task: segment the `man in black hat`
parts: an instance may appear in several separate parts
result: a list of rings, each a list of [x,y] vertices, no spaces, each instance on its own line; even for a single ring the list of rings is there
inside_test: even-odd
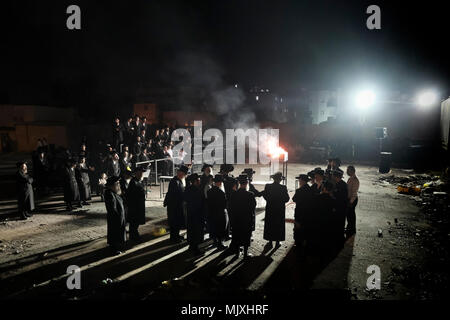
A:
[[[130,240],[137,242],[140,242],[141,240],[138,230],[139,225],[145,224],[145,199],[146,195],[145,186],[143,182],[143,173],[147,170],[142,167],[137,167],[134,172],[134,176],[131,180],[126,194],[128,209],[127,219],[130,225]]]
[[[133,177],[133,173],[129,167],[127,167],[122,173],[122,175],[120,181],[121,195],[125,209],[125,215],[128,222],[128,200],[127,195],[129,186]]]
[[[263,196],[263,192],[258,191],[252,183],[253,177],[253,176],[256,172],[251,168],[247,168],[243,170],[242,174],[246,174],[248,176],[249,182],[249,191],[254,193],[255,197],[259,197]]]
[[[321,193],[322,186],[324,181],[324,170],[321,169],[321,168],[318,168],[314,169],[314,184],[311,186],[313,194],[317,195]]]
[[[337,249],[341,248],[344,242],[345,223],[348,206],[348,192],[347,183],[342,180],[343,175],[343,171],[338,168],[332,171],[333,181],[335,185],[334,196],[336,200],[336,212],[338,216],[335,229],[335,233]]]
[[[112,177],[112,176],[116,177],[120,177],[120,172],[121,174],[120,168],[119,157],[117,153],[118,152],[112,152],[112,157],[107,160],[106,173],[108,177]]]
[[[350,237],[356,233],[356,216],[355,209],[357,205],[358,201],[358,192],[360,184],[359,180],[356,175],[356,170],[354,166],[351,165],[347,167],[347,174],[349,178],[347,182],[348,194],[349,201],[348,203],[347,218],[346,237]]]
[[[207,194],[208,190],[210,190],[212,186],[213,179],[212,170],[212,165],[204,163],[202,169],[200,170],[204,173],[200,176],[200,189],[202,193],[202,197],[204,205],[203,206],[203,212],[205,225],[205,229],[209,234],[209,232],[208,211]]]
[[[37,186],[37,190],[40,195],[48,194],[48,183],[51,170],[50,169],[50,165],[47,154],[42,150],[38,153],[38,157],[33,165],[34,172],[33,172],[36,179]]]
[[[111,177],[107,179],[106,188],[104,195],[107,214],[107,242],[110,246],[114,254],[120,254],[126,241],[126,224],[125,211],[122,198],[120,195],[121,191],[119,183],[120,177]]]
[[[132,155],[130,155],[128,151],[124,150],[120,159],[119,164],[121,174],[123,174],[129,167],[131,170],[132,164]]]
[[[32,216],[31,212],[35,209],[34,197],[33,186],[32,188],[33,178],[28,175],[27,166],[26,162],[19,162],[15,165],[17,165],[18,170],[16,174],[17,189],[18,201],[18,210],[20,217],[24,220]]]
[[[141,154],[143,146],[143,143],[141,139],[141,136],[137,136],[133,144],[132,150],[133,154],[137,160],[137,157]]]
[[[307,227],[307,222],[305,218],[311,210],[312,200],[312,192],[311,188],[308,184],[310,177],[305,174],[301,174],[295,178],[299,180],[299,187],[296,191],[292,199],[292,201],[296,203],[295,214],[294,238],[297,248],[302,248],[305,240],[305,236]]]
[[[76,162],[74,159],[69,159],[65,168],[64,173],[64,199],[68,211],[73,211],[73,202],[78,203],[80,207],[82,207],[79,190],[75,172]]]
[[[183,198],[184,186],[183,181],[187,174],[189,169],[183,165],[177,170],[177,175],[172,178],[169,184],[168,189],[164,201],[164,207],[168,207],[167,208],[168,221],[170,230],[170,239],[174,242],[180,242],[185,238],[179,235],[180,230],[185,228],[185,221],[183,205]]]
[[[210,236],[219,250],[222,250],[226,248],[223,243],[223,241],[226,237],[228,233],[228,229],[229,221],[227,209],[227,201],[225,193],[223,187],[223,175],[215,175],[214,180],[214,186],[208,190],[207,195],[208,213],[208,217]]]
[[[333,183],[329,181],[324,181],[321,192],[316,197],[311,211],[307,212],[304,218],[307,224],[306,235],[306,248],[308,256],[318,257],[320,262],[326,262],[334,253],[335,241],[333,234],[337,217],[336,212],[336,201],[332,195],[334,187]]]
[[[124,138],[123,133],[123,129],[124,131],[122,124],[120,123],[120,119],[119,117],[115,117],[114,122],[112,127],[113,131],[113,147],[117,150],[121,149],[120,148],[120,146],[123,142]]]
[[[189,244],[189,248],[195,256],[203,252],[199,249],[199,244],[203,242],[204,238],[204,227],[203,198],[202,192],[200,188],[200,178],[198,174],[194,173],[187,177],[188,185],[183,194],[186,205],[186,216],[187,238]]]
[[[240,175],[238,179],[240,186],[238,190],[232,194],[229,203],[229,208],[231,216],[231,221],[233,234],[231,246],[231,250],[235,252],[239,257],[239,249],[242,245],[244,248],[244,258],[251,256],[248,252],[248,249],[250,245],[252,233],[253,222],[255,215],[256,201],[253,193],[246,190],[248,185],[248,179],[247,175]]]
[[[264,239],[268,241],[268,246],[273,248],[273,241],[276,241],[276,247],[280,247],[280,241],[285,241],[285,203],[289,201],[290,198],[286,186],[281,184],[281,182],[284,178],[281,172],[278,172],[271,176],[274,182],[270,184],[266,184],[263,196],[267,203],[266,204],[264,227]]]
[[[206,200],[206,196],[207,192],[211,187],[212,177],[213,179],[212,170],[212,165],[208,164],[203,164],[203,166],[201,170],[202,172],[202,176],[201,174],[200,179],[201,184],[200,186]]]
[[[133,126],[134,130],[133,129],[135,137],[136,136],[140,136],[142,128],[142,123],[140,119],[139,115],[135,115],[134,118]]]
[[[81,199],[83,205],[89,205],[91,204],[86,201],[91,200],[91,185],[90,183],[89,172],[95,171],[93,167],[89,167],[86,163],[86,158],[84,157],[80,157],[78,163],[76,167],[76,177],[79,189],[80,195],[80,201]]]
[[[127,121],[125,123],[123,128],[124,130],[124,141],[127,145],[131,146],[134,141],[134,136],[135,136],[134,132],[133,119],[132,117],[128,117]]]
[[[234,170],[234,166],[231,164],[222,164],[220,168],[220,172],[219,173],[223,175],[224,182],[223,182],[227,199],[231,199],[231,194],[233,190],[232,187],[232,180],[233,176],[230,173]]]

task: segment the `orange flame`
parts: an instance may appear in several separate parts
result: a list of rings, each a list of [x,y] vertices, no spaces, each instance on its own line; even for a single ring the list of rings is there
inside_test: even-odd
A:
[[[272,138],[268,140],[268,154],[272,159],[276,159],[282,157],[286,158],[288,153],[287,152],[286,150],[285,150],[276,143],[275,139]]]

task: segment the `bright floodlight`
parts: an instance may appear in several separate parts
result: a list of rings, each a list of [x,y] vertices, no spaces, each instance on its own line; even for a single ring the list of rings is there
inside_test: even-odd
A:
[[[418,106],[426,107],[430,106],[436,103],[438,98],[436,92],[429,90],[431,91],[425,91],[421,93],[418,97],[418,101],[416,102],[420,105]]]
[[[375,95],[373,91],[367,90],[366,90],[359,92],[356,96],[356,101],[355,99],[356,105],[356,106],[361,108],[365,108],[369,107],[373,105],[375,101]]]

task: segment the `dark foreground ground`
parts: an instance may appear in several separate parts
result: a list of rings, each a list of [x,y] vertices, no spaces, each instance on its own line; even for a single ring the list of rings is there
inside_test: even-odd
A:
[[[166,213],[159,195],[159,186],[152,187],[147,200],[147,224],[141,229],[145,242],[128,248],[121,256],[110,256],[106,243],[105,206],[96,196],[92,205],[73,213],[64,212],[61,194],[41,200],[34,216],[25,222],[14,219],[15,203],[12,199],[0,201],[0,299],[133,299],[156,300],[187,299],[218,300],[242,298],[262,299],[300,294],[319,298],[366,300],[376,299],[431,300],[448,298],[450,262],[448,252],[450,237],[448,226],[448,211],[426,203],[428,199],[399,194],[396,189],[400,178],[415,181],[408,170],[393,170],[389,175],[380,175],[375,167],[356,166],[361,183],[359,203],[357,210],[357,235],[347,241],[343,249],[336,258],[322,269],[309,260],[299,260],[295,253],[292,236],[294,203],[287,203],[286,240],[279,248],[268,248],[262,238],[264,223],[264,200],[258,200],[257,223],[250,252],[255,256],[247,261],[214,249],[207,237],[203,246],[206,250],[205,256],[193,257],[187,250],[187,243],[170,244],[168,234],[159,233],[161,227],[166,228]],[[67,269],[71,264],[81,268],[81,290],[68,290],[66,283],[68,278]],[[317,164],[289,164],[288,188],[292,197],[295,188],[293,179],[298,173],[310,171]],[[380,270],[380,290],[367,290],[366,284],[370,274],[366,272],[369,266],[378,266]],[[238,165],[234,173],[238,174],[243,169]],[[255,180],[265,179],[257,173]]]

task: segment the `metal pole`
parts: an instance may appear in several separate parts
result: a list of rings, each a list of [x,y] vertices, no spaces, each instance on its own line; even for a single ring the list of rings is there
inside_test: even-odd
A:
[[[158,183],[158,175],[157,164],[157,160],[155,160],[155,185],[159,184]]]

